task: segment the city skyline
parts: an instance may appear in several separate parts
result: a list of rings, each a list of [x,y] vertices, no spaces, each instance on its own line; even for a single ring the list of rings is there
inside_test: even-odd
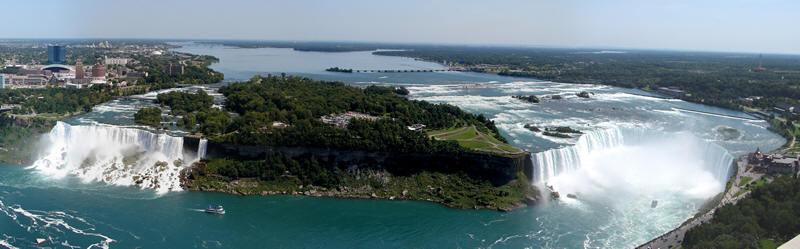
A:
[[[66,1],[35,0],[31,1],[6,3],[7,17],[12,20],[26,20],[8,28],[0,38],[89,38],[208,39],[307,41],[355,41],[359,42],[496,45],[547,47],[610,48],[800,54],[800,33],[793,25],[800,22],[800,3],[784,0],[753,1],[749,0],[692,2],[688,1],[647,1],[615,0],[584,3],[577,1],[511,1],[494,2],[441,0],[431,2],[415,0],[398,4],[385,1],[301,1],[295,2],[265,1],[235,1],[223,3],[211,0],[189,1],[183,0],[163,2],[147,0],[135,4],[90,0]],[[181,11],[185,6],[192,6],[191,11]]]

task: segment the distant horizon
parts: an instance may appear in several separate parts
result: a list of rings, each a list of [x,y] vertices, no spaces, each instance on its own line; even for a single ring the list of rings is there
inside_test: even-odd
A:
[[[116,1],[86,0],[59,1],[53,0],[29,0],[4,2],[4,19],[12,20],[0,36],[45,39],[56,37],[81,39],[89,37],[156,39],[194,39],[295,41],[361,41],[377,43],[409,43],[455,45],[590,48],[616,48],[677,51],[698,51],[767,54],[800,54],[800,31],[795,27],[800,21],[800,2],[789,0],[712,0],[704,1],[682,0],[656,0],[652,1],[622,0],[582,1],[505,0],[488,2],[475,0],[410,0],[397,3],[385,1],[351,0],[332,1],[316,0],[283,1],[279,0],[235,0],[231,1],[207,0],[140,0],[134,4]]]
[[[569,46],[514,44],[510,43],[484,44],[460,43],[408,42],[372,41],[342,40],[289,40],[267,39],[237,39],[215,38],[138,38],[126,37],[110,38],[94,37],[80,38],[76,37],[68,38],[45,38],[47,37],[37,38],[0,37],[0,41],[23,41],[27,40],[34,41],[56,41],[61,40],[68,41],[72,40],[77,41],[83,40],[92,41],[100,41],[107,40],[111,41],[138,40],[161,41],[166,42],[177,41],[175,42],[190,41],[235,41],[258,42],[283,42],[316,43],[368,44],[381,45],[381,44],[390,45],[429,46],[473,47],[500,48],[541,49],[555,49],[578,50],[582,49],[593,50],[612,50],[635,51],[662,52],[703,53],[730,54],[757,55],[800,56],[800,52],[762,52],[740,51],[714,50],[703,50],[681,49],[659,48],[616,47],[612,46]]]

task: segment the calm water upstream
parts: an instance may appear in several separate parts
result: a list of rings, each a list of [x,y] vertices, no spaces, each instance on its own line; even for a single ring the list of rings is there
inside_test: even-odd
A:
[[[211,67],[224,73],[227,81],[246,80],[255,74],[286,73],[326,80],[337,80],[355,84],[394,84],[407,86],[411,92],[410,98],[457,105],[472,113],[482,113],[493,119],[511,143],[533,152],[537,184],[548,183],[563,193],[577,193],[578,199],[567,198],[508,213],[482,210],[454,210],[427,202],[337,199],[283,196],[263,197],[175,191],[164,194],[124,186],[124,181],[97,182],[71,176],[69,169],[44,170],[8,165],[0,165],[0,247],[35,248],[36,238],[47,239],[43,247],[66,248],[70,247],[153,248],[623,248],[635,246],[675,227],[692,215],[703,202],[723,189],[732,158],[757,148],[771,151],[786,142],[780,137],[766,130],[767,124],[742,113],[674,100],[661,99],[640,91],[593,85],[575,85],[471,73],[328,73],[324,68],[335,67],[362,69],[438,69],[442,65],[397,57],[374,56],[369,52],[335,53],[300,52],[274,48],[244,49],[213,45],[184,44],[178,51],[218,56],[221,62]],[[149,104],[150,95],[98,105],[92,113],[67,121],[74,127],[102,124],[112,130],[127,126],[136,107]],[[548,137],[525,128],[525,123],[540,127],[569,126],[584,132],[582,136],[568,139]],[[510,97],[519,94],[562,95],[564,99],[528,104]],[[206,215],[200,211],[209,203],[222,203],[228,212],[225,216]],[[575,92],[588,91],[595,93],[590,99],[577,98]],[[87,138],[87,141],[113,142],[113,139]],[[650,206],[651,200],[659,200],[657,209]]]

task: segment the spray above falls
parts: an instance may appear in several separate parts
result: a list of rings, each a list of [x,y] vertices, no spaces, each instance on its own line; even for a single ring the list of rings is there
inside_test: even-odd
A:
[[[700,199],[708,198],[719,192],[729,176],[734,157],[724,148],[711,142],[698,138],[690,133],[653,131],[643,127],[629,128],[612,127],[587,132],[573,145],[532,154],[534,170],[534,182],[553,185],[561,192],[605,195],[617,195],[626,192],[637,195],[662,192],[678,192]]]
[[[45,149],[42,156],[30,167],[47,175],[58,177],[69,175],[77,176],[85,181],[100,181],[110,184],[126,186],[138,186],[142,188],[153,189],[161,193],[173,190],[181,190],[180,183],[180,171],[198,159],[198,154],[205,153],[204,142],[199,145],[196,151],[184,150],[184,138],[164,134],[159,134],[144,130],[107,125],[78,125],[74,126],[63,122],[58,122],[52,130],[44,137]]]

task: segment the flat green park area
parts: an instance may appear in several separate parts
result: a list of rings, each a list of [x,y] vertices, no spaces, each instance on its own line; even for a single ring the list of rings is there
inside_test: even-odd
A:
[[[525,152],[521,150],[497,139],[492,135],[481,132],[474,126],[469,126],[431,131],[427,133],[430,137],[439,140],[450,140],[458,142],[458,144],[465,148],[480,152],[504,155],[524,153]]]

